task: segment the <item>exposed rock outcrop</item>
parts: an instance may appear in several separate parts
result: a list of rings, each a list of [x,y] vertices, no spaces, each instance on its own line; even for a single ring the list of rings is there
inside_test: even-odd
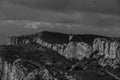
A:
[[[81,34],[83,35],[67,34],[54,32],[50,32],[45,31],[37,33],[28,35],[17,36],[14,36],[10,37],[11,44],[9,45],[5,45],[1,46],[0,54],[1,62],[0,62],[2,66],[0,68],[1,80],[87,80],[87,79],[83,79],[83,74],[85,75],[90,72],[90,75],[94,75],[91,73],[95,72],[95,75],[105,75],[100,80],[103,78],[107,79],[111,78],[111,80],[116,79],[120,80],[120,75],[115,71],[120,69],[119,65],[120,61],[120,42],[119,38],[108,37],[93,35]],[[95,80],[93,79],[88,79],[90,80]],[[107,75],[108,78],[106,78]]]
[[[76,40],[76,35],[70,35],[66,34],[64,35],[66,36],[62,36],[65,34],[62,33],[63,34],[58,33],[54,33],[45,31],[45,32],[38,33],[29,35],[19,36],[13,36],[11,39],[12,44],[15,45],[17,42],[17,45],[30,43],[33,42],[37,43],[43,46],[58,52],[59,53],[69,59],[70,58],[76,58],[80,60],[81,60],[81,57],[86,57],[88,58],[91,53],[97,50],[99,51],[99,55],[105,55],[106,58],[116,58],[119,54],[119,42],[117,38],[116,39],[107,37],[92,35],[78,35],[78,39],[79,41]],[[58,42],[55,41],[58,40]],[[76,41],[73,40],[75,39]],[[56,38],[57,36],[57,40]],[[88,42],[87,40],[88,38]],[[64,39],[65,38],[67,39]],[[92,43],[89,43],[90,42]],[[91,44],[93,45],[90,45]]]

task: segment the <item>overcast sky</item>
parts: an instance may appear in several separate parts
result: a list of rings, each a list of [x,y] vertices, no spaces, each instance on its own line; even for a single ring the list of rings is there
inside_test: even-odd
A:
[[[15,3],[13,4],[25,6],[30,8],[39,9],[39,10],[44,9],[56,11],[78,11],[82,12],[80,11],[93,12],[98,12],[105,13],[114,14],[118,14],[119,16],[120,11],[120,7],[119,5],[120,1],[118,0],[3,0],[5,3],[5,1],[9,1],[11,3]],[[93,2],[96,1],[95,3]]]
[[[90,30],[91,29],[95,27],[96,28],[114,28],[114,30],[119,31],[120,21],[120,0],[0,0],[0,20],[26,20],[37,21],[50,22],[67,23],[72,24],[70,23],[85,25],[82,27],[90,26]]]
[[[84,13],[89,19],[93,19],[96,18],[97,13],[106,15],[119,16],[120,14],[120,1],[118,0],[95,0],[97,2],[93,2],[94,0],[0,0],[0,19],[18,19],[35,20],[41,20],[45,21],[49,20],[59,22],[59,21],[64,22],[81,22],[81,20],[79,21],[78,18],[82,17],[81,12],[82,14]],[[92,16],[94,15],[89,13],[94,13],[95,16]],[[50,19],[52,18],[53,18],[52,20]],[[77,17],[76,15],[77,12]],[[70,19],[73,18],[75,19]],[[97,20],[99,19],[98,17]],[[101,18],[100,21],[101,23]],[[108,21],[107,22],[108,24]],[[106,23],[105,24],[106,26]]]
[[[115,35],[119,34],[120,37],[120,34],[120,11],[120,0],[0,0],[0,20],[24,20],[29,21],[46,22],[61,23],[74,24],[78,24],[77,26],[73,26],[61,27],[61,25],[59,26],[45,25],[47,27],[44,27],[45,29],[68,32],[79,33],[83,32],[88,33],[100,33],[108,35]],[[41,25],[30,27],[28,26],[25,30],[25,24],[21,26],[17,26],[20,24],[24,24],[21,22],[20,21],[18,25],[15,24],[17,23],[10,25],[12,24],[5,25],[0,23],[0,41],[6,40],[8,35],[9,34],[13,33],[14,34],[22,34],[34,31],[39,31],[43,29],[43,27],[41,27]],[[28,29],[30,30],[26,29],[28,28],[35,29],[33,30]],[[50,26],[50,27],[52,26],[52,28],[46,28]]]

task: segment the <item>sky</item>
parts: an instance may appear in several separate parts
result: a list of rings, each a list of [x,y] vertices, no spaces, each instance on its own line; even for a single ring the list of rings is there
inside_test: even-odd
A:
[[[118,23],[120,22],[118,18],[119,18],[120,14],[120,1],[118,0],[95,0],[97,2],[94,2],[94,0],[4,0],[0,0],[0,20],[9,20],[7,19],[16,20],[25,20],[42,21],[54,22],[71,23],[76,23],[94,25],[99,27],[99,26],[103,27],[108,26],[112,24],[116,24],[117,23],[119,25]],[[100,15],[102,16],[99,16]]]
[[[87,32],[96,33],[94,32],[105,33],[106,34],[111,33],[108,35],[115,34],[115,35],[119,34],[120,28],[119,29],[120,23],[120,0],[0,0],[0,21],[11,20],[15,20],[20,21],[19,23],[24,24],[21,22],[22,20],[31,21],[43,22],[58,23],[71,24],[75,24],[78,26],[76,27],[75,27],[71,25],[69,30],[67,26],[62,29],[61,30],[60,26],[56,28],[56,26],[53,27],[55,28],[51,28],[58,31],[59,30],[66,32],[68,30],[74,33],[85,32],[85,33]],[[4,34],[7,30],[7,34],[5,35],[12,33],[23,33],[27,31],[25,30],[24,32],[25,25],[19,26],[16,25],[16,23],[15,24],[11,26],[2,24],[1,26],[0,24],[0,35]],[[34,28],[34,29],[40,27],[40,24],[39,26]],[[19,28],[17,27],[21,27],[24,29]],[[31,27],[29,28],[33,29],[33,27]],[[28,32],[33,32],[29,29],[30,31]],[[1,36],[0,39],[1,37],[0,41],[2,38]],[[2,26],[7,26],[5,27]],[[16,26],[16,29],[15,27]],[[20,30],[17,30],[18,29]]]
[[[97,3],[93,3],[94,0],[0,0],[4,2],[5,2],[7,1],[11,3],[17,4],[18,5],[22,5],[28,7],[40,9],[57,10],[57,11],[62,10],[75,10],[82,11],[86,10],[87,11],[92,11],[90,10],[97,12],[97,11],[108,12],[114,12],[110,10],[112,10],[116,11],[116,13],[119,8],[119,4],[118,4],[120,1],[118,0],[95,0],[96,2]]]
[[[70,11],[75,12],[73,11],[78,11],[82,12],[80,11],[93,12],[98,12],[105,13],[114,14],[118,14],[119,16],[120,10],[119,12],[120,8],[119,4],[120,2],[119,0],[118,0],[2,0],[2,2],[14,3],[13,4],[14,6],[14,4],[23,6],[28,7],[32,9],[40,9],[38,10],[44,9],[56,11]],[[97,2],[94,2],[95,1]]]

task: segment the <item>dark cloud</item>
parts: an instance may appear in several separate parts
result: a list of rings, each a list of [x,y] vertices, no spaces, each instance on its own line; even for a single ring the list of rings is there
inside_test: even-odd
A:
[[[37,8],[38,9],[31,8],[24,6],[19,5],[14,3],[8,2],[6,2],[4,1],[1,6],[0,9],[0,20],[8,19],[15,20],[30,20],[37,21],[50,22],[67,23],[72,24],[70,23],[84,24],[90,26],[102,27],[119,26],[120,24],[120,17],[118,16],[113,15],[113,14],[111,15],[100,13],[99,14],[95,12],[94,13],[88,12],[83,12],[79,10],[78,11],[76,10],[77,11],[72,10],[72,9],[71,7],[71,11],[65,12],[67,13],[60,11],[62,12],[57,12],[56,10],[56,12],[53,10],[43,10],[43,9],[41,10]],[[68,11],[70,7],[68,6],[66,8]],[[71,3],[71,2],[68,4],[71,5],[73,4],[69,4]],[[85,3],[87,2],[82,2]],[[72,3],[74,4],[76,3]]]
[[[111,28],[115,27],[119,27],[120,25],[120,16],[110,15],[98,13],[91,13],[79,12],[75,12],[77,13],[69,14],[69,16],[64,16],[64,20],[63,18],[62,23],[70,23],[68,24],[73,23],[82,24],[90,27],[93,26],[91,27],[95,27],[98,28],[96,27],[103,28],[109,28],[113,27]]]
[[[69,4],[69,0],[10,0],[8,1],[16,4],[18,4],[32,8],[40,9],[44,9],[55,10],[64,10],[67,6]]]
[[[12,2],[16,4],[18,4],[26,6],[32,8],[41,9],[45,9],[59,11],[78,11],[93,12],[103,13],[112,14],[118,14],[119,16],[120,12],[120,4],[119,6],[120,1],[118,0],[96,0],[96,3],[93,2],[93,0],[8,0],[6,1]]]
[[[75,1],[72,0],[71,1],[68,8],[72,10],[82,11],[91,12],[105,13],[110,14],[120,14],[120,10],[119,12],[120,8],[118,5],[120,5],[115,1],[117,0],[96,0],[96,3],[93,2],[93,0],[73,0]]]
[[[31,1],[28,6],[28,1],[28,0],[26,0],[27,2],[22,1],[24,2],[23,3],[21,2],[22,0],[18,1],[16,0],[16,3],[14,0],[12,0],[7,1],[3,1],[3,2],[0,6],[0,20],[27,20],[36,21],[49,22],[66,23],[72,24],[72,23],[76,24],[80,24],[91,27],[92,26],[98,27],[101,28],[105,28],[114,27],[119,27],[120,25],[120,18],[119,14],[118,16],[113,14],[109,15],[109,13],[107,14],[102,13],[104,12],[97,13],[95,12],[98,12],[94,10],[91,14],[92,8],[90,0],[81,0],[77,2],[73,2],[72,4],[72,0],[69,3],[69,1],[64,4],[64,7],[53,9],[52,7],[44,8],[41,9],[41,7],[38,8],[37,6],[35,9],[35,6],[32,7],[33,3],[36,4],[42,4],[44,2],[45,5],[52,5],[52,4],[56,5],[57,3],[58,2],[52,3],[49,2],[49,1],[46,3],[47,0],[44,1],[40,0],[37,2],[35,2],[32,0]],[[101,9],[103,8],[103,11],[105,11],[107,8],[105,9],[102,7],[105,6],[106,5],[104,3],[103,6],[99,7],[96,7]],[[90,10],[91,9],[91,11],[84,12],[84,10],[88,10],[86,9]],[[67,12],[63,12],[62,10],[68,10]],[[82,4],[80,5],[79,6],[82,6],[79,8],[78,6],[78,4]],[[86,5],[88,4],[88,7],[85,8]],[[64,2],[64,1],[60,3],[63,4]],[[79,2],[82,1],[81,3],[79,3]],[[101,4],[97,5],[100,6]],[[42,1],[41,3],[39,2],[41,1]],[[97,1],[96,5],[98,3]],[[111,3],[110,1],[109,5]],[[58,11],[55,10],[58,9]],[[101,3],[103,2],[98,2]],[[88,3],[86,4],[84,3]],[[60,6],[59,4],[58,6]],[[88,9],[89,7],[90,9]],[[111,9],[113,9],[112,7]],[[108,11],[110,11],[109,9]],[[107,5],[107,2],[106,3]]]
[[[72,23],[76,25],[77,26],[66,26],[62,27],[61,24],[59,27],[55,26],[53,30],[56,31],[56,30],[59,31],[77,33],[82,33],[80,32],[87,33],[101,33],[104,35],[111,34],[109,35],[116,33],[114,34],[119,34],[120,28],[119,29],[120,23],[120,0],[96,0],[96,3],[93,3],[92,0],[0,0],[0,20],[14,20],[23,21],[21,20],[32,21],[44,22],[57,23],[66,23],[70,24]],[[20,33],[22,34],[34,31],[32,30],[25,30],[24,27],[26,25],[19,25],[20,23],[19,21],[19,23],[18,26],[14,25],[10,25],[6,26],[0,25],[0,37],[0,41],[4,41],[4,36],[6,36],[11,33],[15,34]],[[41,27],[43,25],[39,25],[41,26],[37,26],[41,29],[35,29],[39,31],[42,30]],[[47,27],[51,26],[49,25],[45,27],[45,30],[51,30]],[[110,31],[107,30],[110,29]],[[52,26],[53,28],[53,25]]]

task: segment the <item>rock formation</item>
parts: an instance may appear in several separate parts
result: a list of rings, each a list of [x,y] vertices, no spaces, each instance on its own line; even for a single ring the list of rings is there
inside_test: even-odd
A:
[[[0,70],[0,75],[1,80],[97,80],[95,79],[104,80],[102,79],[111,80],[120,80],[120,40],[119,38],[100,36],[96,35],[84,34],[68,34],[53,32],[44,31],[42,32],[36,33],[28,35],[14,36],[10,37],[10,40],[11,44],[9,45],[1,45],[0,52],[0,65],[1,63]]]

